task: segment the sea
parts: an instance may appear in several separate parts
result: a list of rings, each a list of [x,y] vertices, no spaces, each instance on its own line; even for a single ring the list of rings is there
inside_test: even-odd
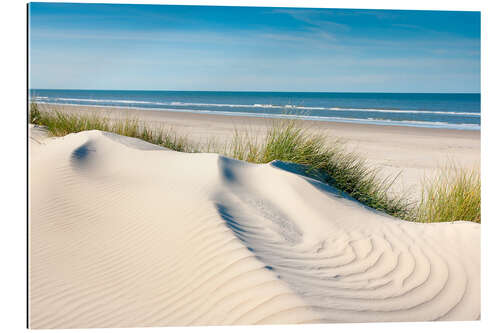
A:
[[[270,118],[287,118],[334,122],[452,129],[465,130],[480,130],[481,117],[480,106],[480,94],[474,93],[367,93],[313,92],[252,92],[210,91],[143,91],[121,90],[66,90],[30,89],[29,94],[30,100],[39,103],[128,108],[151,110],[234,116],[244,116]]]

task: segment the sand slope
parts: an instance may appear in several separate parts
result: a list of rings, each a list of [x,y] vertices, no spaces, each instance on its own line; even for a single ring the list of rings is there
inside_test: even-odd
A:
[[[30,325],[34,328],[146,326],[380,321],[459,320],[477,319],[480,315],[480,225],[467,222],[422,225],[401,221],[372,211],[323,184],[295,173],[294,166],[279,162],[263,165],[254,165],[211,154],[185,154],[162,149],[139,140],[96,131],[78,133],[55,139],[45,139],[33,129],[30,144]]]

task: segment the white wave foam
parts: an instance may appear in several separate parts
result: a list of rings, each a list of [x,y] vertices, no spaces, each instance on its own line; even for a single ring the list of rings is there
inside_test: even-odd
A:
[[[373,112],[390,113],[398,113],[421,114],[431,114],[454,115],[480,116],[480,113],[472,112],[439,111],[425,110],[408,110],[386,109],[364,108],[351,108],[329,107],[302,106],[290,105],[286,105],[258,104],[248,105],[250,104],[226,104],[204,103],[171,102],[170,105],[174,106],[209,106],[222,107],[241,108],[245,107],[254,108],[260,108],[281,109],[286,108],[290,109],[309,110],[318,110],[341,111]]]
[[[107,103],[114,103],[135,104],[155,104],[155,102],[144,101],[132,100],[123,100],[103,99],[89,99],[69,98],[55,98],[55,100],[66,101],[86,102]]]
[[[455,116],[458,115],[480,117],[480,113],[472,112],[444,111],[422,110],[407,110],[387,109],[365,108],[351,108],[329,107],[302,106],[290,105],[289,104],[282,106],[283,105],[261,104],[231,104],[209,103],[203,103],[181,102],[176,101],[172,102],[155,102],[151,101],[129,100],[97,99],[62,98],[54,98],[55,101],[67,101],[84,102],[107,103],[134,104],[174,106],[197,106],[218,107],[241,108],[285,109],[312,110],[320,110],[346,112],[367,112],[390,113],[415,114],[434,114]],[[46,99],[49,97],[36,97],[34,99]]]

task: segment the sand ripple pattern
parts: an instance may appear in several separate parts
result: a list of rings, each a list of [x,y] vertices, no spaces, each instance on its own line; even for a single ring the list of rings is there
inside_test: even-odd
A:
[[[35,328],[121,327],[182,325],[220,325],[241,324],[429,320],[466,320],[479,318],[479,225],[465,222],[449,224],[421,225],[401,221],[378,214],[341,195],[331,188],[285,169],[284,164],[253,165],[210,154],[183,154],[162,149],[137,140],[91,130],[43,142],[39,137],[29,143],[34,147],[30,167],[30,327]]]
[[[219,162],[226,191],[221,191],[217,205],[219,213],[231,230],[279,279],[285,281],[319,313],[326,322],[409,321],[444,320],[472,320],[480,317],[479,284],[479,225],[467,222],[420,224],[401,221],[365,207],[332,188],[314,180],[289,173],[283,175],[283,169],[290,171],[291,166],[281,162],[275,162],[271,165],[250,167],[245,163],[222,158]],[[295,238],[287,237],[287,230],[295,230]],[[256,176],[262,180],[255,185]],[[292,206],[294,214],[289,213]]]

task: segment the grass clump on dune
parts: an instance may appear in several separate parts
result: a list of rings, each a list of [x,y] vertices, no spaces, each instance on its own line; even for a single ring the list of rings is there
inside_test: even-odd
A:
[[[391,179],[379,177],[377,169],[369,166],[360,156],[352,152],[348,152],[339,141],[329,143],[325,136],[309,131],[293,120],[280,120],[273,122],[262,141],[256,139],[246,133],[235,131],[232,142],[223,154],[238,159],[256,163],[266,163],[276,160],[295,163],[305,166],[312,177],[319,178],[323,181],[347,193],[359,201],[375,209],[397,217],[403,218],[408,217],[412,209],[409,201],[405,199],[403,195],[388,194],[390,188],[396,177]]]
[[[440,222],[464,220],[481,223],[481,182],[479,170],[475,169],[468,170],[454,166],[448,166],[442,170],[441,174],[433,179],[429,179],[425,180],[422,192],[422,197],[418,206],[416,207],[414,220],[420,222]]]
[[[398,194],[389,192],[398,175],[391,178],[380,178],[379,169],[369,166],[367,162],[356,153],[347,151],[340,141],[328,142],[326,137],[303,127],[295,120],[277,120],[272,122],[263,138],[259,138],[254,132],[235,130],[232,139],[221,147],[210,140],[205,144],[193,144],[184,136],[179,136],[172,130],[152,129],[136,120],[124,119],[111,119],[105,116],[94,114],[76,114],[54,111],[43,111],[35,104],[31,104],[29,118],[31,123],[45,126],[51,135],[60,136],[87,130],[100,130],[136,138],[180,152],[215,152],[229,157],[254,163],[266,163],[277,160],[299,164],[305,167],[309,175],[337,188],[345,192],[362,203],[377,210],[402,219],[420,222],[437,222],[461,220],[480,222],[480,179],[478,171],[470,172],[462,170],[450,169],[439,178],[428,182],[423,192],[421,202],[416,205],[406,198],[404,193]]]
[[[136,138],[161,146],[177,151],[188,152],[193,152],[197,151],[194,146],[190,145],[186,137],[180,136],[173,131],[166,131],[162,129],[152,129],[140,124],[140,122],[136,119],[113,120],[105,116],[94,114],[74,114],[62,112],[56,110],[46,111],[42,111],[37,104],[33,103],[30,106],[30,123],[37,125],[45,126],[49,134],[55,136],[62,136],[73,133],[90,130],[99,130]]]

